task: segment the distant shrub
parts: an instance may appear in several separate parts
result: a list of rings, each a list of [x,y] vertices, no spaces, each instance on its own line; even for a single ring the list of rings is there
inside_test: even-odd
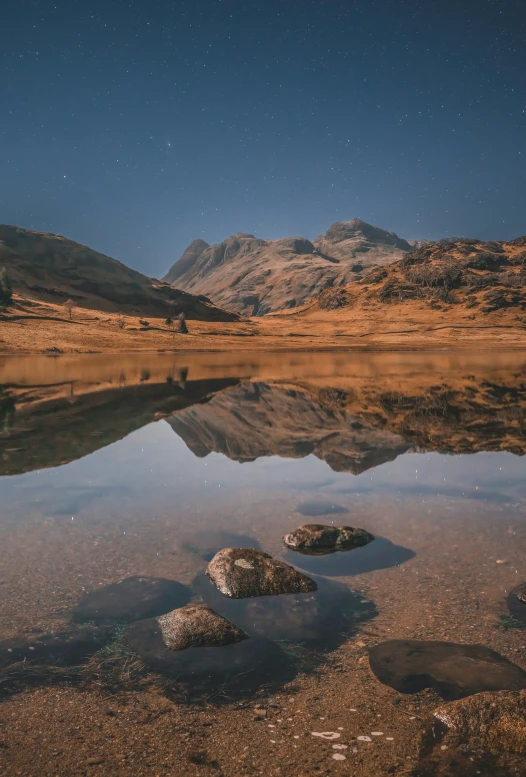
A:
[[[72,300],[68,299],[64,304],[64,310],[70,321],[73,317],[74,304]]]
[[[124,316],[122,315],[118,315],[116,321],[118,328],[123,329],[125,328],[126,324],[126,320]]]
[[[187,334],[188,332],[188,328],[186,322],[186,317],[184,313],[185,312],[181,312],[178,317],[179,329],[179,333],[183,334]]]
[[[452,259],[440,265],[428,263],[417,266],[409,269],[405,274],[408,280],[419,286],[426,287],[441,287],[447,290],[453,289],[459,286],[462,280],[462,271],[460,265]]]

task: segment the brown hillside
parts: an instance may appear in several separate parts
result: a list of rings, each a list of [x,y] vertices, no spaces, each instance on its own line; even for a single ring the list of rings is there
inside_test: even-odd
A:
[[[62,304],[70,299],[76,307],[111,312],[120,312],[172,316],[184,312],[187,318],[209,321],[235,321],[237,316],[214,306],[210,302],[174,288],[167,284],[149,278],[117,261],[66,238],[48,233],[41,233],[12,226],[0,225],[0,267],[5,267],[14,289],[22,304],[34,301]]]
[[[412,342],[417,346],[424,337],[428,344],[432,336],[441,331],[443,337],[449,332],[453,345],[458,338],[479,337],[483,330],[492,338],[507,330],[522,339],[526,333],[526,236],[509,242],[485,242],[465,239],[426,245],[406,254],[403,259],[386,267],[374,269],[362,279],[344,287],[330,288],[320,293],[314,302],[298,311],[271,315],[268,320],[268,334],[272,331],[315,332],[329,336],[372,338],[379,344]]]
[[[201,240],[192,242],[164,278],[191,293],[204,294],[218,304],[244,315],[261,316],[273,311],[300,306],[324,289],[348,283],[362,276],[364,271],[375,266],[383,266],[399,259],[413,247],[395,234],[370,225],[359,219],[343,222],[337,222],[312,242],[302,237],[294,237],[275,240],[262,240],[248,234],[239,233],[226,239],[221,243],[209,246]]]

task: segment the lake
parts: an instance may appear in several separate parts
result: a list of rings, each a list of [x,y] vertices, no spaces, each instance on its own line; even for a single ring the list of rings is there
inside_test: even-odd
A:
[[[419,759],[418,740],[425,717],[442,701],[436,687],[402,695],[370,669],[369,649],[388,640],[433,640],[484,645],[526,669],[526,636],[520,610],[508,608],[509,593],[526,580],[526,353],[508,352],[221,354],[141,354],[9,357],[0,360],[0,692],[0,774],[350,774],[409,774]],[[127,637],[130,601],[112,615],[112,585],[131,576],[140,580],[130,591],[133,606],[143,607],[141,579],[160,578],[180,584],[178,603],[206,603],[249,635],[243,655],[232,664],[230,648],[191,647],[175,668]],[[206,577],[207,564],[220,549],[252,547],[292,566],[316,582],[317,590],[310,594],[228,599]],[[371,543],[347,552],[308,556],[286,548],[281,538],[302,524],[360,526],[376,537]],[[81,614],[93,591],[107,617]]]

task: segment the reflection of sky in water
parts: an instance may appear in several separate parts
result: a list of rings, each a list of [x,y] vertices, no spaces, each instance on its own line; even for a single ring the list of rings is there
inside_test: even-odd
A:
[[[267,492],[269,500],[277,493],[304,501],[321,497],[343,501],[346,506],[358,505],[361,498],[373,493],[403,499],[425,501],[432,497],[459,499],[464,498],[513,504],[520,503],[526,498],[524,459],[509,453],[481,453],[469,455],[442,455],[435,453],[410,453],[357,475],[335,472],[324,462],[311,455],[303,459],[287,459],[274,456],[240,464],[221,454],[211,453],[203,459],[195,457],[167,423],[161,421],[138,430],[122,440],[81,459],[57,468],[0,479],[3,506],[2,513],[22,516],[25,509],[56,517],[65,516],[88,515],[94,507],[111,506],[113,513],[120,504],[129,513],[137,514],[145,510],[170,510],[170,505],[196,503],[212,508],[215,502],[237,497],[250,501],[251,493]]]

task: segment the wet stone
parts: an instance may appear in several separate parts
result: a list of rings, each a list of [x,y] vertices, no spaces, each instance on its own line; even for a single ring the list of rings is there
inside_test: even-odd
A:
[[[166,646],[158,619],[154,618],[132,624],[125,631],[124,640],[143,660],[153,670],[176,681],[176,688],[187,697],[200,697],[219,689],[224,699],[251,694],[263,686],[285,683],[294,679],[296,672],[292,662],[278,645],[262,637],[251,638],[219,647],[189,647],[183,650],[172,650]]]
[[[254,549],[226,548],[217,553],[208,565],[207,574],[211,581],[223,595],[233,598],[241,598],[285,594],[305,593],[315,591],[317,587],[315,582],[289,565],[274,559],[268,554]]]
[[[91,621],[97,623],[106,623],[119,621],[128,623],[161,615],[186,604],[190,598],[188,590],[184,585],[170,579],[141,576],[130,576],[119,582],[102,587],[86,594],[75,607],[72,614],[74,621],[79,622]]]
[[[433,688],[445,699],[455,699],[486,691],[497,691],[504,690],[517,691],[526,689],[526,672],[496,652],[484,646],[479,645],[434,641],[404,640],[391,640],[377,645],[370,650],[369,657],[371,669],[380,681],[402,693],[415,693],[429,687]]]
[[[523,775],[526,752],[526,691],[516,692],[503,691],[482,693],[444,705],[436,709],[427,725],[421,748],[421,760],[413,774],[423,777],[432,776],[449,777],[454,774],[470,775],[485,775],[491,777]]]
[[[306,524],[296,529],[283,537],[283,542],[288,548],[302,553],[316,555],[323,555],[341,551],[345,551],[366,545],[374,539],[373,535],[363,529],[346,526],[330,526],[319,524]]]
[[[522,584],[513,589],[508,596],[508,606],[511,616],[518,621],[526,623],[526,583],[522,583]]]
[[[261,635],[274,640],[301,643],[317,649],[333,649],[360,627],[362,623],[375,617],[377,613],[374,603],[349,589],[347,585],[322,578],[313,580],[318,586],[316,591],[282,596],[234,599],[223,596],[204,574],[200,574],[193,580],[192,587],[208,605],[251,635]]]
[[[172,650],[181,650],[191,647],[218,647],[239,642],[248,638],[247,634],[206,605],[198,604],[190,604],[158,617],[157,619],[165,645]]]

